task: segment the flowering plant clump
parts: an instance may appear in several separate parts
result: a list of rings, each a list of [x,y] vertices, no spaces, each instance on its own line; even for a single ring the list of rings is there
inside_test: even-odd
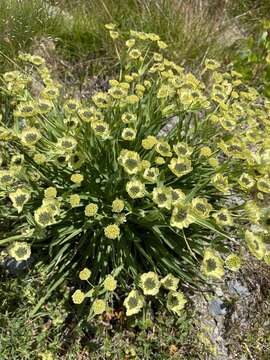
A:
[[[1,75],[1,90],[4,101],[1,106],[2,116],[0,131],[1,150],[0,199],[1,220],[10,226],[8,237],[1,239],[0,244],[7,247],[10,256],[24,260],[38,248],[48,249],[49,259],[48,274],[57,274],[53,289],[67,276],[74,275],[81,280],[80,285],[72,294],[73,303],[80,304],[91,298],[90,312],[94,315],[101,314],[112,305],[115,292],[119,286],[127,295],[123,302],[128,316],[138,313],[152,297],[164,298],[168,309],[179,315],[186,302],[185,296],[179,289],[181,282],[195,283],[206,276],[213,279],[220,279],[227,270],[236,271],[241,267],[241,247],[245,244],[253,256],[269,263],[269,251],[266,239],[269,226],[269,210],[265,205],[270,193],[270,102],[258,95],[255,89],[246,86],[236,71],[222,72],[218,62],[208,59],[197,76],[172,62],[161,53],[167,46],[157,35],[131,31],[124,53],[118,52],[121,71],[117,79],[109,80],[109,90],[96,93],[86,101],[67,97],[59,84],[53,80],[43,60],[28,54],[19,55],[24,64],[20,69]],[[116,47],[123,37],[113,24],[107,24]],[[32,89],[39,76],[42,85],[38,94]],[[221,244],[228,256],[219,252]]]

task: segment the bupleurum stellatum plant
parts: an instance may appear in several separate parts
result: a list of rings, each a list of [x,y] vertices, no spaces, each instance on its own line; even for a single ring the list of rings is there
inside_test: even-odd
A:
[[[123,302],[128,316],[138,313],[153,296],[165,302],[170,311],[179,314],[187,301],[180,289],[183,283],[195,284],[204,279],[220,279],[227,270],[236,271],[240,269],[242,249],[247,246],[253,256],[269,263],[269,253],[267,235],[269,228],[269,211],[266,205],[270,190],[270,102],[242,82],[241,75],[234,71],[222,72],[218,62],[208,58],[197,76],[172,62],[162,52],[168,47],[157,35],[131,31],[129,35],[119,33],[114,25],[108,23],[107,27],[115,44],[119,60],[119,73],[117,79],[109,80],[109,90],[95,93],[88,101],[65,97],[64,89],[53,80],[43,59],[36,55],[20,54],[21,66],[16,70],[1,75],[2,104],[0,185],[1,189],[1,222],[5,222],[8,232],[0,241],[7,254],[18,261],[27,259],[39,249],[45,250],[50,260],[47,273],[48,280],[52,281],[47,291],[47,296],[68,276],[80,279],[80,284],[71,294],[74,304],[90,302],[91,314],[102,314],[112,304],[117,289],[126,296]],[[118,42],[125,42],[125,51],[118,50]],[[33,91],[33,83],[39,83],[39,93]]]

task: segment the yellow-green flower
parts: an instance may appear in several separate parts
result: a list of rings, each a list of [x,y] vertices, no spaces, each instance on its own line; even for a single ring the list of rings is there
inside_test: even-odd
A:
[[[259,237],[261,236],[255,234],[248,230],[246,230],[245,235],[245,239],[249,250],[253,256],[260,260],[263,259],[264,256],[266,252],[266,247],[263,241],[262,237]]]
[[[212,155],[212,151],[210,147],[206,146],[203,146],[200,150],[200,156],[206,157],[210,157]]]
[[[153,202],[159,206],[157,207],[163,208],[167,208],[169,211],[171,208],[171,201],[172,203],[171,194],[171,189],[164,186],[160,186],[153,189],[152,195],[153,197]]]
[[[178,158],[172,158],[169,165],[168,166],[171,171],[178,177],[181,177],[191,172],[193,169],[191,165],[191,161],[188,158],[184,157]]]
[[[163,140],[159,140],[156,144],[155,148],[156,152],[158,152],[161,156],[166,157],[171,157],[172,155],[171,148],[168,142],[167,142]]]
[[[268,193],[269,195],[270,191],[270,178],[267,176],[265,176],[257,180],[257,186],[258,190],[264,193]]]
[[[96,299],[96,301],[95,299],[92,305],[92,308],[91,308],[95,316],[96,315],[101,315],[106,309],[106,302],[104,300],[100,299]]]
[[[41,207],[36,210],[35,209],[34,216],[36,223],[42,227],[50,226],[51,225],[55,223],[55,221],[54,217],[55,213],[54,212],[50,206],[41,206]]]
[[[215,70],[221,66],[220,63],[215,60],[211,59],[206,59],[205,62],[205,68],[211,70]]]
[[[25,189],[18,189],[14,192],[9,193],[9,197],[11,200],[13,205],[17,210],[19,214],[22,211],[25,204],[29,200],[31,196],[29,191]]]
[[[228,192],[230,188],[228,182],[228,178],[220,174],[215,174],[211,179],[211,183],[215,188],[223,193],[228,193]]]
[[[40,153],[36,153],[34,156],[33,160],[34,160],[36,164],[41,165],[45,163],[46,161],[46,156],[44,154]]]
[[[60,203],[57,199],[53,198],[44,198],[42,201],[42,206],[48,206],[51,210],[52,211],[54,216],[57,215],[59,215],[60,211]]]
[[[135,129],[128,127],[124,129],[123,130],[121,135],[124,140],[129,141],[133,141],[136,137],[137,132],[136,131]]]
[[[80,280],[85,281],[89,279],[91,275],[91,270],[87,268],[84,268],[84,269],[80,271],[79,276]]]
[[[39,114],[46,114],[50,112],[53,108],[53,102],[49,101],[51,100],[42,99],[43,98],[39,99],[36,105],[36,109]]]
[[[215,279],[220,279],[224,274],[223,261],[217,252],[211,249],[206,249],[204,253],[204,256],[201,267],[201,271],[208,277],[211,277]]]
[[[98,108],[103,109],[108,108],[108,107],[110,103],[110,99],[107,93],[103,92],[96,92],[92,97],[92,99],[95,104]]]
[[[173,208],[172,215],[170,221],[171,226],[181,229],[189,227],[189,225],[193,222],[193,218],[190,213],[190,208],[186,205],[179,203]]]
[[[238,182],[240,186],[243,190],[250,190],[255,184],[255,180],[249,174],[243,173],[238,180]]]
[[[134,46],[136,41],[135,39],[128,39],[125,44],[126,44],[127,47],[130,48]]]
[[[161,280],[161,284],[165,289],[173,291],[176,291],[179,283],[179,279],[172,275],[173,274],[169,274],[162,279]]]
[[[208,162],[211,167],[216,168],[219,166],[219,161],[218,159],[214,157],[210,157],[209,159],[208,157]]]
[[[125,206],[125,202],[123,200],[116,198],[118,199],[115,199],[112,203],[112,212],[114,212],[118,213],[122,212]]]
[[[63,107],[64,110],[66,114],[72,114],[76,112],[77,112],[77,109],[78,111],[80,105],[79,101],[78,101],[74,99],[68,99],[70,100],[66,101]]]
[[[241,259],[238,255],[234,254],[229,254],[225,260],[225,263],[227,268],[232,271],[238,271],[240,269],[241,265]]]
[[[117,286],[117,282],[113,276],[112,275],[108,275],[105,279],[103,283],[104,288],[106,291],[110,291],[111,292],[115,290]]]
[[[40,95],[41,97],[42,98],[50,100],[56,100],[58,98],[59,94],[59,89],[56,87],[51,86],[47,86],[42,90]]]
[[[83,303],[83,302],[85,298],[85,293],[78,289],[73,293],[72,298],[72,300],[74,304],[79,304]]]
[[[125,299],[124,302],[124,306],[125,306],[127,310],[126,315],[129,316],[136,314],[143,308],[144,304],[144,299],[142,295],[141,296],[137,290],[132,290]]]
[[[134,122],[136,122],[137,118],[136,114],[131,113],[127,112],[126,112],[122,114],[121,118],[122,122],[126,124]]]
[[[174,291],[170,291],[167,298],[167,309],[175,313],[180,316],[181,314],[181,310],[183,310],[185,305],[187,302],[187,301],[183,293],[181,292]]]
[[[109,224],[111,225],[106,226],[104,230],[104,232],[105,236],[109,239],[117,239],[120,235],[120,229],[118,225],[114,224]]]
[[[54,187],[50,187],[44,190],[44,194],[45,198],[49,199],[50,198],[56,198],[57,194],[57,189]]]
[[[188,144],[181,142],[176,143],[178,144],[173,145],[173,148],[176,155],[181,158],[186,156],[187,157],[191,155],[193,151],[193,150]]]
[[[41,138],[41,135],[39,130],[33,127],[29,128],[26,128],[22,131],[20,135],[21,143],[26,146],[31,147],[35,145]]]
[[[110,135],[110,131],[109,126],[105,121],[93,121],[91,124],[92,129],[95,135],[103,140],[104,140],[108,139]]]
[[[163,165],[165,163],[165,159],[163,157],[157,156],[159,157],[155,157],[155,163],[158,165]]]
[[[233,219],[228,209],[224,208],[223,208],[216,212],[212,215],[218,225],[225,226],[232,226],[233,224]]]
[[[96,215],[98,211],[98,205],[94,203],[92,203],[88,204],[85,208],[85,212],[84,210],[85,216],[90,217],[92,217]]]
[[[71,194],[69,200],[70,204],[72,208],[74,207],[79,206],[80,202],[80,196],[77,194]]]
[[[126,183],[126,190],[129,196],[133,199],[142,198],[144,197],[146,193],[145,184],[138,180],[132,180]]]
[[[116,86],[114,86],[109,89],[108,92],[111,96],[112,98],[117,100],[125,98],[127,95],[128,91],[122,87],[118,85]]]
[[[77,141],[72,137],[63,137],[60,139],[58,139],[58,141],[57,145],[60,149],[65,151],[66,152],[72,152],[75,148],[77,145]]]
[[[43,57],[37,55],[33,55],[32,57],[31,55],[29,61],[35,65],[38,66],[45,64],[45,62],[44,58],[41,58]]]
[[[150,161],[146,160],[142,160],[141,163],[141,169],[144,170],[150,168],[151,164]]]
[[[194,215],[204,219],[208,218],[212,209],[212,205],[208,203],[208,202],[205,198],[201,198],[197,197],[198,198],[193,198],[191,204],[191,210]]]
[[[118,160],[120,164],[129,175],[136,174],[141,170],[141,161],[140,156],[137,152],[126,150],[124,150],[126,149],[122,150],[119,157],[118,156]]]
[[[184,193],[181,189],[175,189],[171,188],[171,193],[172,205],[177,205],[180,201],[180,203],[184,201],[186,197]]]
[[[36,107],[34,102],[30,101],[28,102],[23,102],[18,105],[16,111],[14,111],[14,116],[17,117],[21,117],[25,118],[32,117],[35,115],[36,115]]]
[[[132,49],[129,53],[129,57],[133,58],[131,59],[136,59],[140,58],[141,54],[140,50],[133,48],[135,49]]]
[[[89,123],[93,118],[94,114],[96,110],[95,107],[88,107],[90,108],[83,107],[85,108],[81,108],[78,110],[78,114],[82,121]]]
[[[82,174],[76,173],[77,174],[72,174],[70,179],[72,179],[70,180],[76,184],[81,184],[84,179],[84,176]]]
[[[157,294],[159,291],[160,286],[160,282],[158,276],[155,272],[147,272],[149,273],[145,273],[140,276],[140,287],[142,288],[144,295],[157,295]]]
[[[250,200],[246,202],[244,206],[245,212],[249,220],[257,224],[261,217],[261,209],[259,208],[254,200]]]
[[[142,141],[142,147],[147,150],[149,150],[153,148],[157,143],[157,141],[158,141],[156,137],[151,135],[149,135],[144,139]]]
[[[150,168],[146,168],[143,173],[143,178],[148,181],[152,183],[158,182],[157,181],[159,173],[159,169],[157,168],[152,167]]]
[[[31,247],[28,243],[24,242],[13,242],[8,248],[8,252],[9,256],[13,257],[16,261],[22,261],[27,260],[30,258],[31,254]]]
[[[115,31],[111,31],[113,30],[109,31],[110,37],[114,40],[118,38],[119,36],[119,32]]]

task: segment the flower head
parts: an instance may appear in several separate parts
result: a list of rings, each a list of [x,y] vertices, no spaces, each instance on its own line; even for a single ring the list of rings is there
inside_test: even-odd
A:
[[[220,174],[215,174],[211,179],[211,183],[215,188],[223,193],[228,193],[229,189],[228,178]]]
[[[144,170],[143,177],[144,179],[152,183],[157,182],[158,177],[159,173],[159,169],[158,168],[150,167],[152,168],[148,168]]]
[[[79,276],[80,280],[85,281],[89,279],[91,275],[91,270],[87,268],[84,268],[84,269],[80,271]]]
[[[143,308],[144,303],[144,299],[142,295],[141,296],[137,290],[132,290],[125,299],[124,302],[124,306],[125,306],[127,310],[126,315],[129,316],[136,314]]]
[[[191,165],[191,161],[188,158],[184,157],[178,158],[172,158],[169,165],[168,166],[171,171],[178,177],[181,177],[191,172],[193,169]]]
[[[104,230],[104,232],[105,236],[109,239],[117,239],[120,235],[120,229],[118,225],[114,224],[109,224],[111,225],[106,226]]]
[[[119,199],[115,199],[112,203],[112,212],[114,212],[118,213],[122,212],[125,206],[125,204],[123,200]]]
[[[30,258],[31,254],[31,247],[28,243],[24,242],[13,242],[8,248],[8,254],[12,257],[17,261],[22,261],[27,260]]]
[[[92,307],[92,308],[94,315],[99,315],[103,313],[106,309],[106,302],[104,300],[100,299],[97,299],[93,302]]]
[[[233,224],[233,219],[228,209],[224,208],[223,208],[216,212],[212,215],[218,225],[225,226],[232,226]]]
[[[161,284],[165,289],[173,291],[176,291],[179,283],[179,279],[173,276],[172,274],[169,274],[162,279],[161,280]]]
[[[30,147],[34,146],[40,139],[41,137],[41,135],[38,129],[32,127],[30,128],[25,128],[20,135],[20,138],[23,145]]]
[[[149,273],[145,273],[140,276],[140,285],[143,291],[144,295],[156,295],[159,291],[160,286],[160,282],[157,274],[153,272],[147,272]]]
[[[259,236],[248,230],[246,230],[245,235],[245,239],[249,250],[253,256],[254,256],[259,260],[263,259],[264,256],[266,252],[266,247],[263,241],[262,237]]]
[[[84,210],[85,216],[90,217],[92,217],[96,215],[98,211],[98,205],[94,203],[92,203],[88,204],[85,208],[85,212]]]
[[[78,289],[73,293],[72,298],[72,300],[74,304],[80,304],[84,301],[85,297],[85,293]]]
[[[186,197],[184,193],[181,189],[175,189],[171,188],[171,193],[172,205],[177,205],[179,203],[183,203]]]
[[[174,207],[172,213],[171,219],[170,222],[171,226],[181,229],[189,227],[189,225],[193,222],[193,218],[191,215],[189,206],[181,203],[177,203]]]
[[[191,204],[191,210],[194,215],[204,219],[208,218],[210,213],[212,210],[212,205],[208,203],[208,202],[205,198],[201,198],[197,197],[198,198],[193,198]]]
[[[113,276],[112,275],[108,275],[105,279],[103,284],[104,288],[106,291],[110,291],[111,292],[115,290],[117,286],[117,282]]]
[[[144,139],[142,141],[142,147],[147,150],[149,150],[153,148],[157,143],[158,141],[156,137],[151,135],[149,135]]]
[[[25,189],[18,189],[14,192],[12,192],[9,194],[9,198],[11,199],[13,205],[18,211],[19,214],[22,211],[25,204],[30,198],[31,196],[29,191]]]
[[[71,179],[72,182],[76,184],[81,184],[84,179],[84,176],[82,174],[76,173],[77,174],[72,174],[70,179]]]
[[[119,157],[118,156],[118,160],[120,164],[129,175],[136,174],[141,170],[141,160],[139,154],[136,152],[127,150],[123,149],[125,150],[122,150]]]
[[[110,135],[110,131],[109,126],[105,121],[93,121],[91,124],[92,129],[95,135],[101,139],[104,140],[108,139]]]
[[[223,261],[218,254],[218,253],[211,249],[206,249],[204,253],[204,256],[201,267],[201,271],[208,277],[210,277],[216,279],[220,279],[224,274]]]
[[[225,264],[228,269],[232,271],[238,271],[240,269],[241,265],[241,259],[238,255],[234,254],[229,254],[225,260]]]
[[[69,200],[70,204],[72,208],[78,206],[80,203],[80,196],[77,194],[71,194]]]
[[[155,148],[156,152],[158,152],[161,156],[166,157],[171,157],[172,155],[171,148],[168,142],[167,142],[163,140],[159,140],[156,144]]]
[[[181,309],[182,311],[184,307],[187,302],[187,301],[183,293],[181,292],[174,291],[170,291],[167,298],[167,308],[171,311],[179,315],[181,314]]]
[[[167,187],[163,186],[162,187],[158,187],[154,188],[152,194],[153,198],[153,202],[159,206],[157,207],[163,208],[167,208],[169,211],[171,208],[171,200],[172,202],[171,195],[171,189]]]
[[[137,180],[132,180],[126,183],[126,190],[129,196],[133,199],[142,198],[145,196],[146,192],[145,186],[141,181]]]
[[[41,206],[41,207],[36,210],[35,209],[34,216],[36,223],[42,227],[46,227],[50,225],[54,224],[55,220],[54,217],[55,213],[54,212],[50,206]]]
[[[49,199],[51,198],[53,198],[51,199],[56,198],[57,194],[57,189],[54,187],[50,187],[46,189],[45,188],[44,194],[45,198]]]
[[[173,147],[175,154],[179,157],[187,157],[191,155],[193,151],[193,150],[188,144],[181,142],[176,143],[178,144],[173,145]]]
[[[130,127],[126,127],[128,128],[123,129],[122,134],[123,135],[121,135],[123,139],[127,141],[131,141],[135,140],[137,132],[136,131],[136,130]]]
[[[243,190],[250,190],[255,184],[255,180],[249,174],[243,173],[238,180],[238,182],[240,186]]]

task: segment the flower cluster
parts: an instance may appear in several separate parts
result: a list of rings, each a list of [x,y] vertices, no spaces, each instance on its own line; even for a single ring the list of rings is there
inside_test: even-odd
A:
[[[72,296],[74,303],[79,304],[95,295],[91,308],[94,314],[101,314],[107,309],[107,300],[100,297],[105,291],[110,298],[117,285],[114,273],[120,266],[119,283],[125,291],[130,291],[124,302],[128,315],[138,313],[145,303],[147,296],[159,296],[160,288],[167,291],[167,308],[178,315],[187,300],[178,288],[178,281],[191,282],[204,276],[215,279],[222,277],[226,270],[238,271],[242,258],[233,252],[228,257],[218,253],[216,246],[221,243],[231,252],[230,243],[237,237],[238,249],[245,245],[254,257],[269,263],[269,248],[265,240],[269,227],[269,213],[267,205],[270,192],[270,102],[258,94],[256,90],[244,84],[240,74],[232,70],[223,73],[218,62],[207,59],[197,76],[169,60],[162,51],[168,46],[157,35],[131,31],[126,43],[126,49],[120,57],[123,69],[117,78],[109,80],[108,90],[97,92],[88,100],[67,98],[60,84],[54,81],[43,59],[23,53],[20,58],[25,67],[23,71],[12,71],[1,75],[1,92],[7,101],[1,105],[2,120],[0,125],[0,216],[10,227],[10,234],[0,242],[8,245],[8,254],[18,260],[24,260],[38,247],[49,248],[51,265],[65,273],[80,272],[80,280],[98,284],[88,292],[77,289]],[[107,25],[114,42],[123,36],[112,23]],[[37,80],[39,75],[41,91],[37,96],[31,84]],[[90,262],[92,270],[80,269]]]

